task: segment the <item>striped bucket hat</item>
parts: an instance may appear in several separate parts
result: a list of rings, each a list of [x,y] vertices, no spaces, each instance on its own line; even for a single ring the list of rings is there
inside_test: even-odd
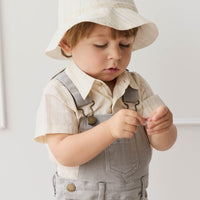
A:
[[[59,43],[60,41],[68,30],[75,25],[81,22],[93,22],[102,25],[108,26],[117,30],[126,30],[134,28],[139,27],[134,43],[133,47],[133,51],[143,48],[149,45],[156,39],[158,35],[158,31],[156,25],[150,21],[146,19],[139,14],[137,9],[133,0],[72,0],[59,0],[58,23],[58,28],[45,52],[49,56],[56,59],[68,59],[62,55],[61,50]]]

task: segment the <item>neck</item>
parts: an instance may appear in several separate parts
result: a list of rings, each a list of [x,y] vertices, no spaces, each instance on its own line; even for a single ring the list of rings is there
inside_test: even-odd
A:
[[[114,87],[116,82],[116,79],[114,79],[111,81],[105,82],[106,84],[110,89],[113,94]]]

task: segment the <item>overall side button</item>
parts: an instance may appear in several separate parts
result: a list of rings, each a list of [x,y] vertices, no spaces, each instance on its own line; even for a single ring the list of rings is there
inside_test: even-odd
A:
[[[66,188],[69,192],[74,192],[76,190],[76,186],[72,183],[69,183]]]

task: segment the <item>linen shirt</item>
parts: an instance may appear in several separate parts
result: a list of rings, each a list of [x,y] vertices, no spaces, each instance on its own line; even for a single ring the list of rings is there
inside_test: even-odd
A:
[[[79,91],[84,100],[88,95],[95,103],[92,108],[95,114],[113,114],[121,109],[126,107],[121,98],[128,86],[138,90],[140,103],[137,108],[140,115],[147,118],[152,111],[159,106],[164,104],[158,95],[154,95],[149,85],[138,73],[125,71],[117,78],[113,93],[111,93],[110,89],[103,81],[93,78],[82,71],[72,62],[65,68],[65,73],[67,74]],[[78,110],[71,95],[67,89],[61,82],[53,78],[47,85],[43,93],[41,102],[37,112],[35,140],[41,143],[46,143],[46,134],[64,133],[65,134],[77,134],[80,120],[83,116],[82,111]],[[50,159],[57,165],[57,172],[59,176],[69,178],[77,178],[79,166],[73,167],[67,167],[60,164],[53,155],[47,145],[49,152]],[[91,113],[90,106],[87,105],[82,108],[86,115]],[[134,105],[130,103],[129,108],[134,110]]]

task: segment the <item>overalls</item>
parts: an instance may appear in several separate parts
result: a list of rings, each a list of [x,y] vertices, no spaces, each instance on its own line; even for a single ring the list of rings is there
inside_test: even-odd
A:
[[[148,173],[149,163],[151,159],[152,152],[145,130],[143,126],[139,126],[137,131],[132,138],[128,139],[127,138],[117,139],[108,147],[92,160],[80,166],[77,180],[72,180],[60,177],[56,173],[53,178],[56,200],[147,200],[147,195],[146,190],[148,183]],[[64,71],[54,77],[61,82],[69,91],[74,99],[75,102],[78,109],[84,105],[91,105],[91,101],[89,98],[83,99],[75,86]],[[129,87],[128,88],[123,96],[123,102],[130,102],[130,99],[134,104],[138,98],[138,91]],[[82,132],[94,127],[88,124],[88,116],[85,115],[80,121],[79,131]],[[113,114],[97,115],[91,113],[97,120],[96,125],[110,118]]]

